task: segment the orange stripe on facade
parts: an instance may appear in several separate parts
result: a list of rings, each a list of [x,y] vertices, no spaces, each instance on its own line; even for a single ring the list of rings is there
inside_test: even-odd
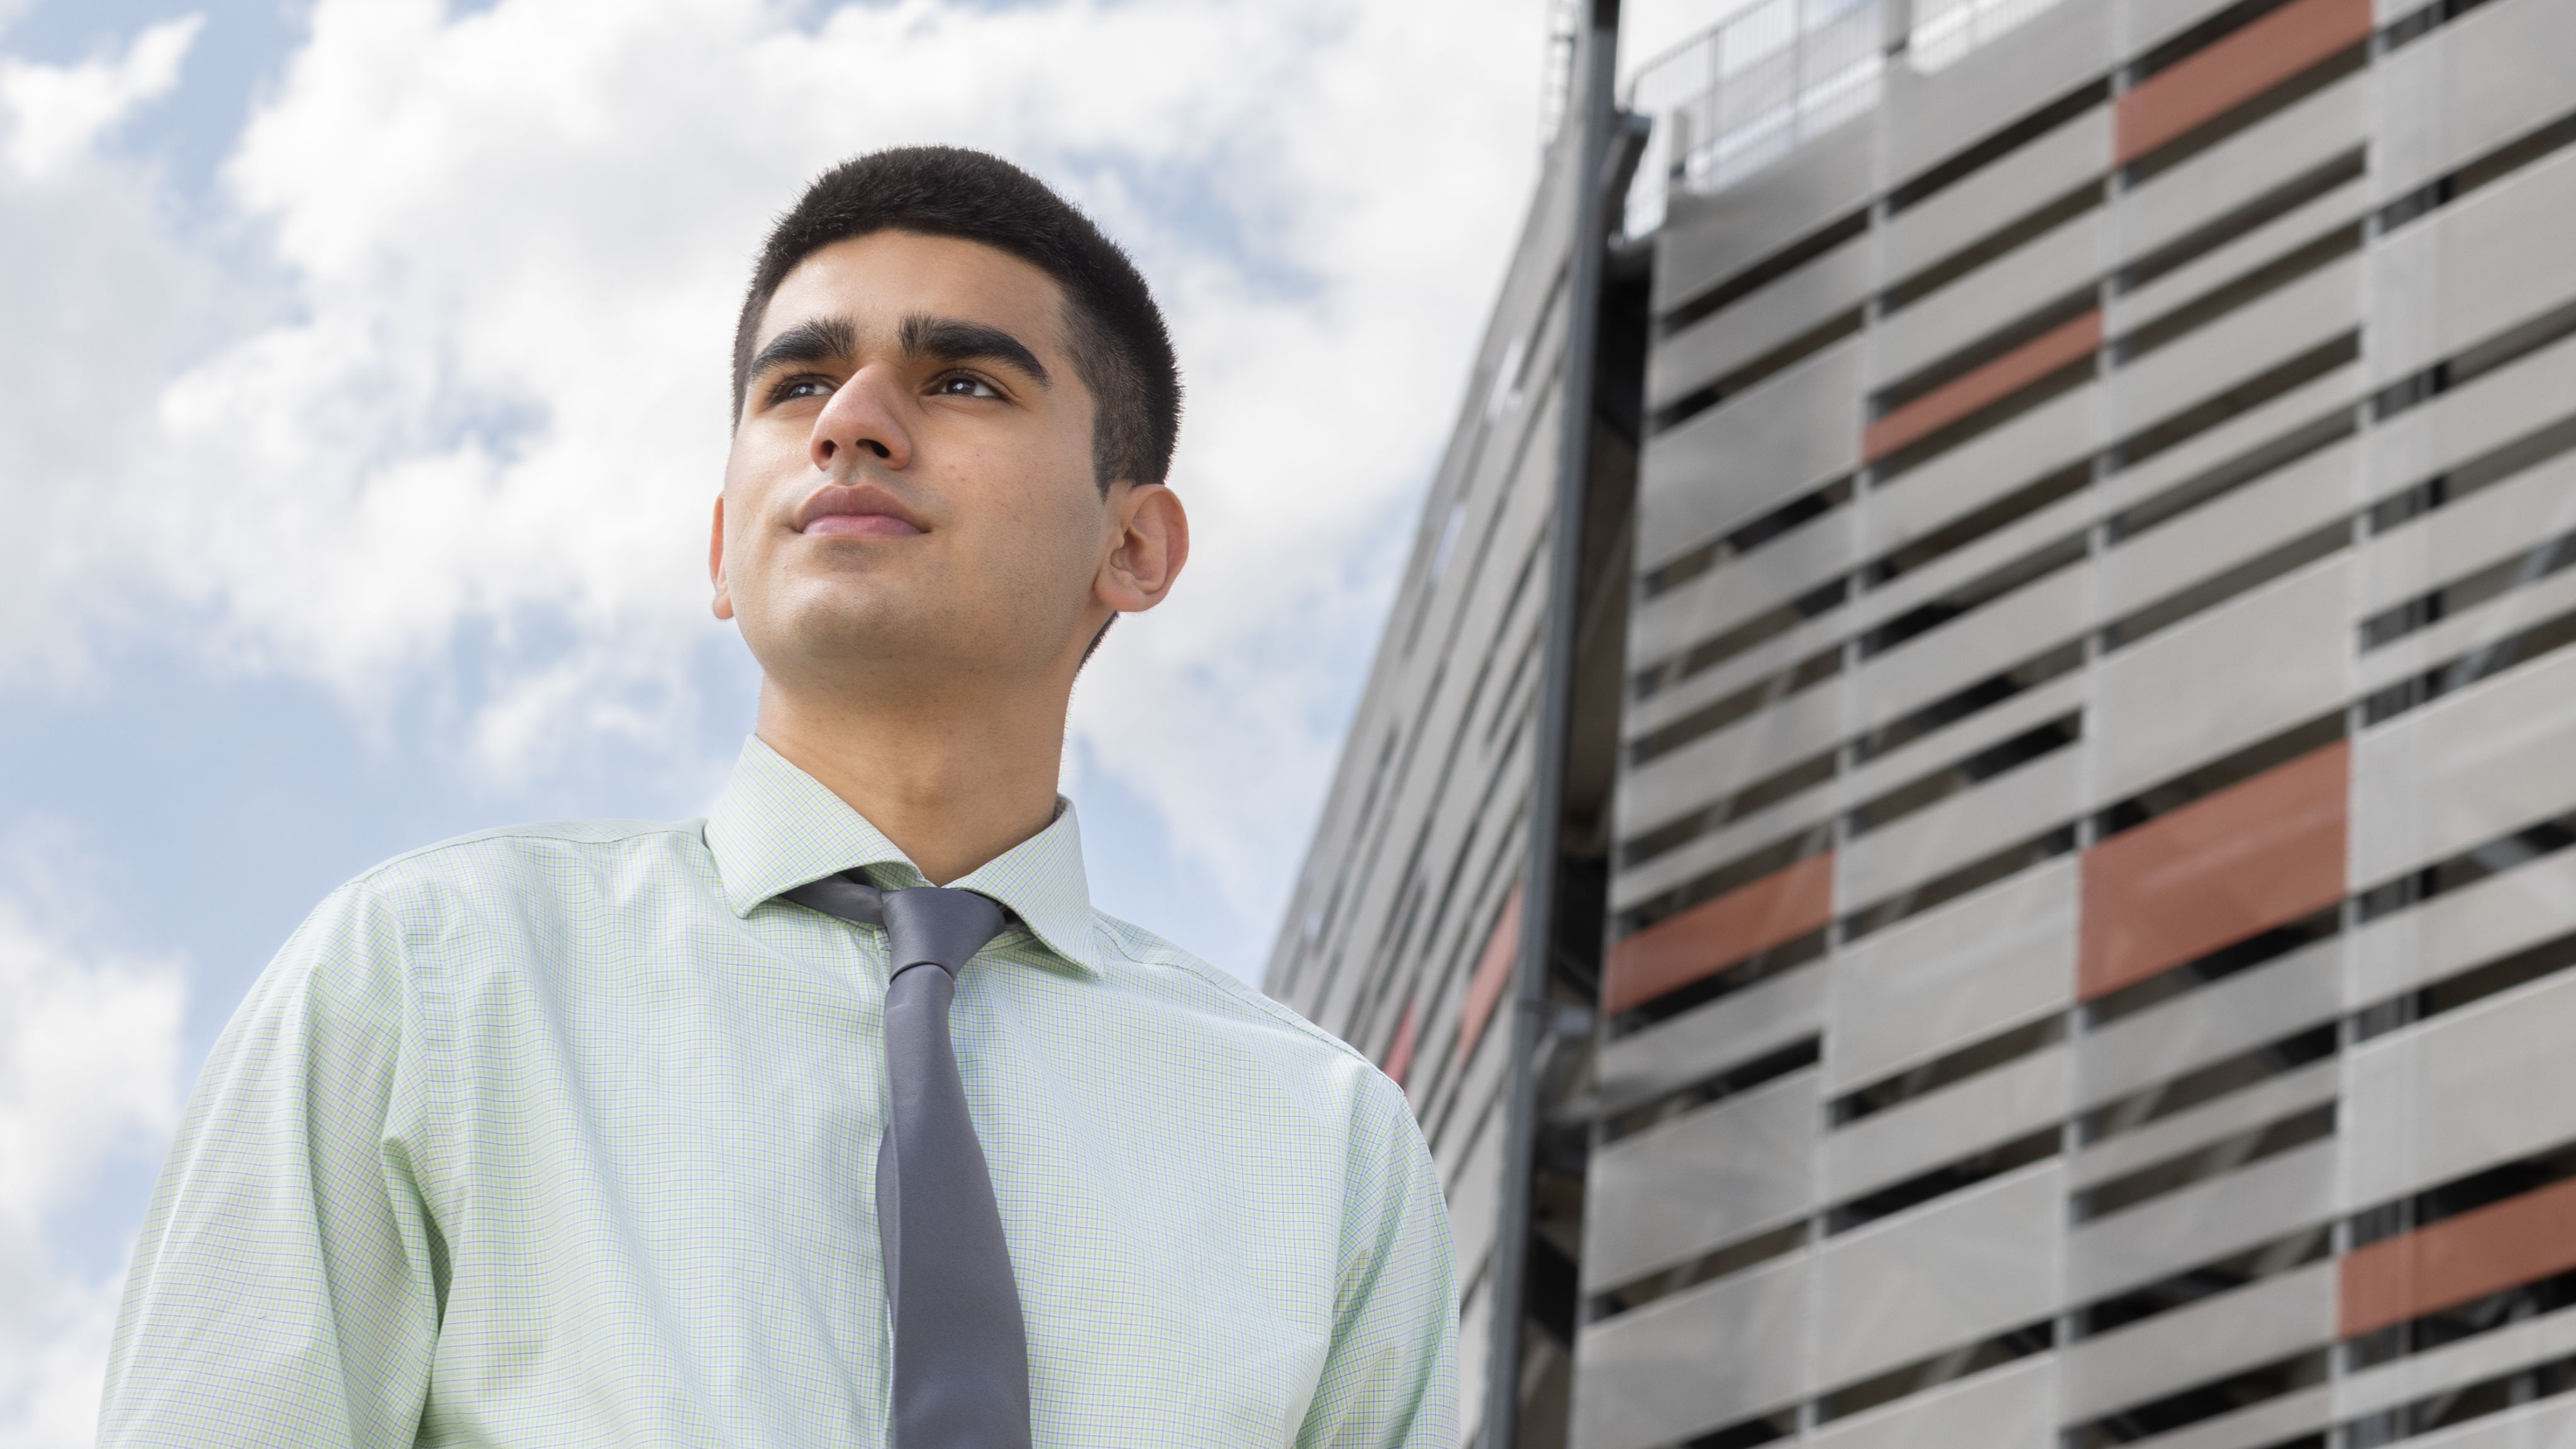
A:
[[[2088,1001],[2197,957],[2336,903],[2345,893],[2349,744],[2340,741],[2121,834],[2083,856],[2079,994]]]
[[[1863,436],[1863,460],[1869,463],[1923,438],[2093,354],[2102,338],[2102,317],[2097,309],[2070,321],[1888,413],[1869,424]]]
[[[1510,981],[1512,966],[1518,954],[1522,888],[1515,884],[1504,905],[1474,968],[1463,1005],[1455,1055],[1463,1063],[1472,1053]]]
[[[1829,853],[1808,858],[1625,938],[1611,947],[1604,974],[1602,1010],[1613,1015],[1705,978],[1749,956],[1817,930],[1831,919],[1834,856]]]
[[[2576,1180],[2542,1188],[2351,1252],[2340,1260],[2340,1334],[2348,1338],[2576,1268]]]
[[[1393,1042],[1381,1070],[1400,1087],[1403,1086],[1415,1053],[1417,1028],[1417,1003],[1408,1000]]]
[[[2115,162],[2125,165],[2369,37],[2373,24],[2372,0],[2297,0],[2153,76],[2119,97],[2115,113]]]

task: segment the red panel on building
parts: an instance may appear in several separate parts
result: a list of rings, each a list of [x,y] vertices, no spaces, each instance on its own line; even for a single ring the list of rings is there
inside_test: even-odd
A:
[[[2370,36],[2373,24],[2372,0],[2297,0],[2152,76],[2118,98],[2115,116],[2115,160],[2123,165],[2229,111]]]
[[[2079,992],[2089,1000],[2335,903],[2345,894],[2349,745],[2341,741],[2136,827],[2087,852],[2082,862],[2082,917]]]
[[[1417,1029],[1417,1003],[1408,1000],[1395,1037],[1382,1067],[1385,1074],[1399,1086],[1403,1086],[1415,1053]]]
[[[1521,888],[1516,884],[1505,902],[1474,969],[1463,1005],[1456,1049],[1456,1060],[1465,1061],[1472,1053],[1495,1008],[1510,983],[1512,966],[1517,956],[1521,909]]]
[[[2340,1334],[2347,1338],[2576,1268],[2576,1180],[2538,1189],[2354,1251],[2340,1260]]]
[[[2102,337],[2100,312],[2091,311],[2046,333],[1909,402],[1872,422],[1865,430],[1862,449],[1864,461],[1873,461],[1973,414],[2095,352]]]
[[[1829,853],[1813,856],[1631,935],[1611,946],[1604,974],[1602,1010],[1616,1014],[1698,981],[1756,953],[1821,928],[1832,918],[1833,855]]]

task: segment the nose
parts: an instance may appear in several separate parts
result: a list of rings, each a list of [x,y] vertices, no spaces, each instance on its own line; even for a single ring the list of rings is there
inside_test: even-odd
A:
[[[891,470],[908,468],[911,450],[909,434],[902,417],[895,381],[882,366],[862,367],[839,386],[817,416],[809,442],[809,453],[815,469],[832,475],[867,466],[872,461]]]

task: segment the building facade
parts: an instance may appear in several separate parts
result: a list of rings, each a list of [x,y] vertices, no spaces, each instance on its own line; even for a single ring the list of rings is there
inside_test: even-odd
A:
[[[1570,326],[1575,128],[1568,126],[1550,150],[1380,648],[1264,986],[1366,1051],[1409,1092],[1449,1189],[1462,1285],[1462,1400],[1472,1421],[1483,1399],[1510,1082],[1510,986],[1523,924],[1552,580],[1550,562]],[[1585,581],[1580,729],[1594,763],[1564,793],[1592,866],[1584,882],[1597,900],[1608,849],[1609,763],[1615,753],[1626,588],[1623,490],[1600,488]],[[1530,1374],[1560,1420],[1570,1383],[1580,1219],[1558,1211],[1535,1222],[1547,1289]],[[1627,426],[1598,428],[1606,470],[1633,476],[1640,345],[1625,348]],[[1561,992],[1576,1009],[1555,1074],[1579,1057],[1597,981],[1581,972]],[[1577,930],[1597,970],[1599,912]],[[1620,287],[1642,313],[1642,267]],[[1581,1162],[1554,1176],[1580,1194]]]
[[[1551,488],[1575,142],[1562,139],[1540,189],[1267,982],[1405,1084],[1442,1163],[1461,1252],[1468,1403],[1483,1403],[1488,1344],[1518,1341],[1519,1441],[1612,1449],[1770,1444],[2257,1448],[2576,1443],[2576,970],[2576,639],[2576,4],[2518,0],[1764,0],[1638,76],[1629,97],[1655,123],[1601,291],[1579,588],[1552,599],[1537,560],[1558,527]],[[1523,947],[1534,761],[1565,771],[1538,1050],[1500,1051],[1493,1022]],[[1540,620],[1565,607],[1579,641],[1563,738],[1536,735]],[[1497,1273],[1519,1274],[1528,1325],[1500,1336],[1478,1315]],[[1528,1123],[1495,1110],[1515,1072],[1541,1079]]]

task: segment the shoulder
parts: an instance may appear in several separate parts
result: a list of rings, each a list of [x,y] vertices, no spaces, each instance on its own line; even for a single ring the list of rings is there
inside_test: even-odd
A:
[[[1356,1124],[1373,1135],[1400,1123],[1410,1129],[1412,1112],[1402,1090],[1357,1049],[1241,979],[1145,929],[1105,913],[1093,913],[1102,966],[1113,978],[1200,1013],[1209,1028],[1249,1034],[1273,1048],[1276,1055],[1304,1065],[1315,1089],[1347,1095]]]
[[[552,922],[578,921],[595,904],[645,905],[658,890],[713,881],[700,823],[599,820],[538,823],[497,828],[454,837],[395,856],[349,880],[321,902],[288,943],[288,950],[406,959],[415,966],[503,934],[521,937]]]
[[[394,907],[452,905],[474,900],[529,895],[559,896],[588,882],[606,884],[636,871],[692,865],[707,858],[702,821],[654,822],[615,820],[573,820],[507,826],[461,835],[398,855],[368,870],[341,888],[343,894]]]
[[[682,842],[703,849],[704,821],[567,820],[503,826],[456,836],[397,855],[358,876],[352,885],[397,885],[411,881],[470,876],[483,871],[505,871],[545,861],[611,857],[632,853],[634,849]]]

